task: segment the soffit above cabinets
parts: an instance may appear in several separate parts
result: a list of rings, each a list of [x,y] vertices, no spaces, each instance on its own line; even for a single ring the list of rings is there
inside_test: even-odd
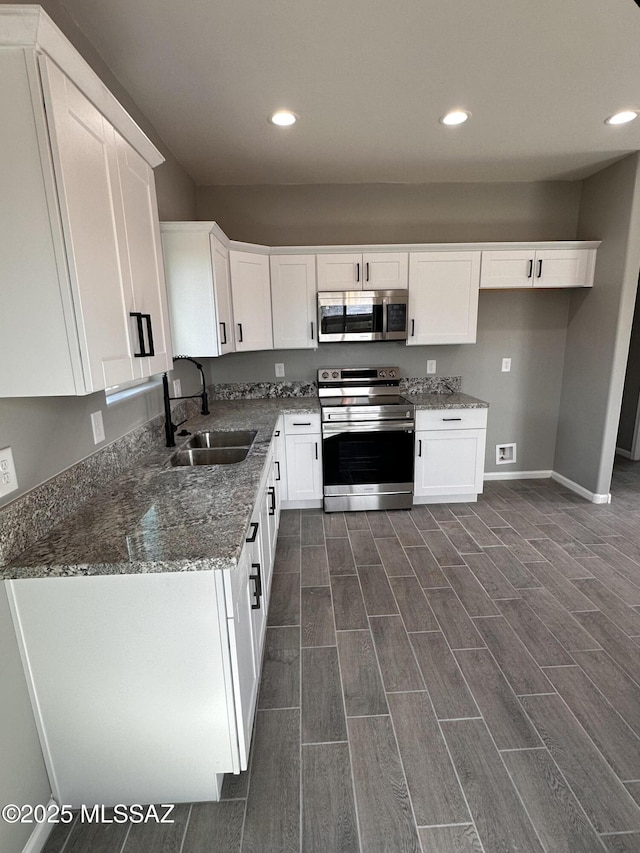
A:
[[[604,119],[620,109],[640,109],[637,81],[640,77],[640,10],[632,0],[565,0],[555,3],[505,3],[501,0],[385,3],[372,4],[366,0],[300,0],[294,3],[265,3],[260,0],[194,0],[186,5],[163,0],[62,0],[62,5],[198,185],[574,180],[583,178],[640,147],[640,120],[623,127],[605,126]],[[270,113],[286,107],[300,116],[293,128],[277,128],[267,120]],[[465,125],[447,129],[438,119],[454,107],[472,113]]]

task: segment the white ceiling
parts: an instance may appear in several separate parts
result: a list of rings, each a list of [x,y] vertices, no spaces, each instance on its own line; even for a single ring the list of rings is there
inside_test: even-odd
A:
[[[62,0],[65,7],[198,185],[466,181],[530,181],[546,179],[580,179],[640,147],[640,119],[626,127],[607,127],[603,119],[620,108],[640,108],[640,8],[630,0],[302,0]],[[272,110],[287,107],[301,116],[297,126],[279,130],[266,120]],[[455,106],[471,111],[471,121],[458,128],[441,127],[437,118]]]

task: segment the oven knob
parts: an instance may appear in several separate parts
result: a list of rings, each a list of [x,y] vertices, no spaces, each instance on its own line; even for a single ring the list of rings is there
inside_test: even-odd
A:
[[[336,379],[340,376],[339,375],[338,371],[333,371],[331,375],[332,377],[332,378]]]
[[[323,371],[321,375],[321,378],[324,379],[328,379],[329,377],[329,372],[327,371]]]
[[[395,370],[391,370],[389,373],[389,377],[391,378],[395,378],[396,376],[397,375]]]
[[[386,376],[386,374],[384,370],[380,370],[379,373],[379,377],[381,378],[385,378]]]

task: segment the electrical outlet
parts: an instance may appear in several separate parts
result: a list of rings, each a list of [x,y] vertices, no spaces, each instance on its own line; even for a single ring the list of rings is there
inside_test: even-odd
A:
[[[511,370],[511,358],[503,358],[502,361],[502,372],[510,372]]]
[[[275,376],[278,378],[284,378],[285,376],[285,368],[284,363],[275,363]]]
[[[16,472],[11,447],[0,449],[0,498],[18,489],[18,484]]]
[[[97,444],[105,440],[105,436],[102,413],[100,410],[91,414],[91,422],[93,433],[94,444]]]
[[[176,379],[174,380],[173,381],[173,396],[175,397],[179,397],[182,395],[181,386],[181,381],[180,379]]]
[[[436,373],[436,360],[427,360],[427,369],[426,371],[428,375],[431,375]]]

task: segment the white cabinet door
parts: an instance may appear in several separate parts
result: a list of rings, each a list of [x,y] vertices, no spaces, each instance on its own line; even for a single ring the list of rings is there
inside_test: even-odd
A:
[[[363,289],[363,256],[359,253],[338,253],[334,254],[317,254],[317,267],[318,291],[347,291]]]
[[[433,252],[411,253],[409,264],[409,336],[406,344],[411,345],[475,343],[476,338],[479,282],[480,272],[480,251],[465,252]]]
[[[219,350],[220,354],[224,355],[235,351],[235,336],[233,320],[229,258],[229,251],[218,238],[211,235],[211,249],[213,261],[213,289],[216,302],[217,314]]]
[[[363,290],[387,290],[406,289],[408,285],[408,260],[409,256],[407,252],[400,252],[396,253],[369,253],[363,255],[364,281],[363,279]]]
[[[130,320],[127,306],[132,303],[131,282],[126,269],[121,266],[121,241],[114,211],[121,206],[114,130],[93,105],[56,65],[46,58],[41,63],[54,168],[78,333],[86,390],[90,392],[135,379],[133,350],[129,335]]]
[[[300,349],[317,347],[316,292],[315,255],[271,255],[270,260],[272,307],[273,319],[273,345],[275,349]]]
[[[533,286],[537,288],[556,288],[592,286],[595,263],[595,250],[579,249],[553,249],[549,250],[541,250],[536,252]]]
[[[322,498],[321,434],[316,433],[286,435],[287,487],[288,501],[317,500]]]
[[[482,251],[480,288],[500,289],[531,288],[533,284],[533,279],[535,264],[535,252],[526,250]]]
[[[414,496],[441,497],[461,495],[476,495],[482,491],[484,466],[485,430],[444,430],[416,431],[415,481]]]
[[[234,318],[236,333],[236,351],[267,350],[273,348],[272,317],[268,255],[232,250],[230,254],[231,284]]]
[[[148,377],[171,369],[173,365],[170,338],[165,280],[162,260],[154,176],[151,168],[132,146],[115,132],[118,169],[122,199],[122,224],[124,231],[122,242],[126,249],[126,256],[120,259],[132,284],[126,291],[131,294],[129,304],[130,338],[137,343],[134,355],[135,377]]]
[[[244,548],[237,567],[231,574],[233,616],[227,619],[234,699],[237,721],[237,728],[241,771],[247,768],[257,697],[260,669],[256,654],[254,639],[255,624],[253,614],[259,611],[252,609],[257,601],[259,605],[262,601],[256,594],[252,553],[249,548]]]

